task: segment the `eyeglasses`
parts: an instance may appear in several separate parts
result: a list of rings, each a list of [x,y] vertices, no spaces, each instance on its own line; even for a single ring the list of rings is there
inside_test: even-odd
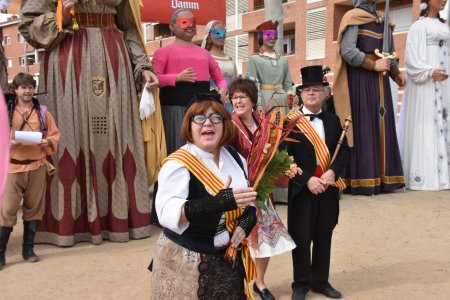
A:
[[[311,93],[309,92],[317,93],[325,90],[321,88],[304,88],[300,90],[302,94],[303,93]]]
[[[248,98],[248,96],[246,95],[242,95],[238,96],[235,96],[231,97],[231,100],[236,100],[240,99],[239,100]]]
[[[222,123],[223,119],[223,117],[219,114],[215,113],[208,116],[202,114],[196,115],[191,118],[192,122],[193,122],[198,125],[201,125],[205,123],[207,119],[209,119],[211,123],[216,125]]]

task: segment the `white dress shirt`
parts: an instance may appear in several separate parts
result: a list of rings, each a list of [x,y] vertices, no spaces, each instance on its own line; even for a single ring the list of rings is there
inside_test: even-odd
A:
[[[316,131],[323,141],[325,141],[325,135],[323,122],[320,118],[316,117],[313,121],[310,121],[312,126],[313,126]],[[303,107],[302,110],[303,114],[314,114],[305,107]],[[322,111],[321,109],[317,114],[321,113]],[[309,118],[311,117],[307,116],[308,119],[311,119]]]
[[[161,169],[158,178],[158,190],[156,195],[155,206],[160,224],[164,227],[178,234],[182,234],[189,226],[189,224],[180,224],[181,209],[186,201],[189,194],[189,188],[190,174],[187,168],[180,163],[174,160],[170,160],[165,163]],[[226,149],[222,147],[220,150],[219,164],[217,165],[213,159],[213,154],[204,151],[190,143],[182,147],[197,157],[215,174],[225,183],[229,175],[232,177],[231,188],[248,187],[247,181],[241,168],[236,161]],[[219,247],[226,246],[231,238],[227,230],[215,236],[214,241],[214,246]],[[245,159],[240,155],[246,174],[247,168]],[[223,213],[219,225],[225,222],[225,216]]]

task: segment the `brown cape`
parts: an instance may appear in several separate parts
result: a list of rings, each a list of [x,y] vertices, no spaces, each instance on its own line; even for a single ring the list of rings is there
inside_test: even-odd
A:
[[[336,113],[339,117],[342,125],[344,124],[346,118],[351,117],[351,109],[347,73],[347,65],[340,53],[342,38],[343,34],[349,26],[358,26],[374,22],[378,19],[373,15],[363,9],[355,8],[346,13],[341,21],[338,33],[335,71],[333,88],[334,98],[334,102]],[[353,128],[351,123],[347,132],[347,140],[350,147],[353,147]]]

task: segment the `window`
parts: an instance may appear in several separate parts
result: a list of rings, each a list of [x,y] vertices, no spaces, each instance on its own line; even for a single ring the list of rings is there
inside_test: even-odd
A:
[[[8,68],[12,68],[13,64],[12,63],[12,59],[11,58],[7,58],[7,66]]]
[[[413,13],[412,10],[412,6],[408,7],[397,9],[390,11],[390,17],[392,21],[396,24],[394,31],[395,32],[401,32],[408,31],[413,22],[411,17]]]
[[[235,62],[237,61],[236,58],[236,50],[238,54],[238,59],[248,58],[248,37],[247,33],[242,35],[238,35],[237,38],[237,47],[236,44],[236,37],[232,37],[226,38],[225,46],[224,50],[226,54],[232,57]]]
[[[25,43],[26,42],[23,36],[19,33],[18,32],[18,36],[17,41],[20,43]]]
[[[41,60],[43,56],[44,52],[44,50],[42,49],[38,49],[36,50],[35,51],[34,55],[35,63],[37,64],[41,63]]]
[[[254,0],[254,10],[263,9],[264,7],[264,0]]]
[[[147,43],[154,40],[154,37],[152,27],[152,23],[143,23],[143,30],[145,43]]]
[[[247,0],[227,0],[226,3],[226,15],[229,16],[234,15],[236,14],[235,10],[236,6],[236,1],[238,6],[237,5],[238,10],[237,14],[241,14],[247,12],[248,10],[248,2]]]
[[[226,38],[225,46],[224,50],[226,54],[232,57],[237,67],[238,74],[242,73],[242,63],[244,59],[248,58],[248,35],[246,34],[242,34],[244,35],[240,35],[232,37]],[[238,56],[236,59],[236,51]]]
[[[288,36],[283,38],[283,42],[284,54],[291,54],[295,53],[295,36]]]
[[[325,38],[326,22],[325,24],[326,16],[326,7],[318,8],[307,11],[306,30],[306,59],[308,60],[324,58],[325,56]]]
[[[5,36],[5,45],[10,45],[11,44],[11,40],[10,36]]]
[[[307,4],[308,4],[319,2],[323,0],[307,0]]]
[[[23,56],[19,57],[19,64],[22,66],[27,66],[34,65],[36,61],[36,53],[34,52],[29,54],[28,54],[25,56]]]

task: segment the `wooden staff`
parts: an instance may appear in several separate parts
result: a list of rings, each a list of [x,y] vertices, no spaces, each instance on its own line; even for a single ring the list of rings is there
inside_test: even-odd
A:
[[[352,121],[351,118],[351,116],[348,116],[345,120],[342,132],[336,148],[330,163],[330,165],[333,163],[336,158],[342,144],[345,136],[347,132],[349,126]]]

